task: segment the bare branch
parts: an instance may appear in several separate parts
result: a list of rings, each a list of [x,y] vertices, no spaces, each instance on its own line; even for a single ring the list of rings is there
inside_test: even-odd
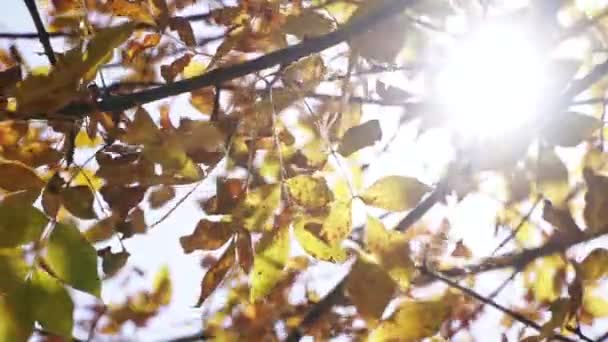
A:
[[[45,28],[36,5],[35,0],[24,0],[30,14],[35,25],[37,31],[37,35],[44,49],[46,55],[49,61],[53,65],[55,65],[57,61],[52,47],[49,39],[49,35]]]

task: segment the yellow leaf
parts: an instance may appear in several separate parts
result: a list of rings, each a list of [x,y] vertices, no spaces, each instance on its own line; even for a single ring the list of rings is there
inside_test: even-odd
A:
[[[580,265],[581,275],[583,281],[590,282],[595,282],[608,275],[608,250],[601,248],[597,248],[587,255]]]
[[[386,230],[381,221],[371,216],[368,216],[366,227],[365,243],[369,251],[378,259],[380,264],[386,271],[394,281],[398,283],[403,291],[409,287],[411,278],[415,271],[414,265],[410,258],[409,252],[408,239],[404,234],[397,232]]]
[[[92,148],[97,146],[104,142],[103,141],[102,137],[98,135],[93,139],[90,138],[86,131],[87,130],[80,130],[77,135],[75,141],[75,147],[80,148]]]
[[[537,260],[533,263],[527,266],[524,273],[525,284],[531,289],[535,299],[542,303],[555,301],[560,295],[563,282],[556,281],[556,276],[558,272],[563,272],[566,265],[561,254],[555,254]]]
[[[29,269],[29,267],[25,262],[22,250],[18,249],[0,249],[0,292],[7,293],[15,291],[24,285],[25,279]]]
[[[347,256],[345,250],[338,245],[332,245],[322,239],[319,234],[321,228],[324,220],[323,218],[307,217],[299,217],[294,220],[294,234],[299,243],[308,254],[320,260],[335,262],[342,262],[346,260]]]
[[[291,89],[303,92],[308,92],[314,90],[321,81],[325,74],[326,70],[323,60],[319,55],[314,55],[302,59],[288,66],[283,72],[281,79],[288,88]]]
[[[583,306],[584,310],[595,318],[603,318],[608,316],[608,301],[606,298],[599,296],[585,293],[583,297]]]
[[[299,175],[289,179],[286,182],[287,188],[292,199],[298,204],[308,209],[314,209],[326,206],[332,199],[332,194],[324,178],[318,178],[307,175]]]
[[[235,223],[251,231],[263,231],[271,228],[271,219],[275,210],[279,205],[281,193],[281,187],[277,184],[266,184],[258,187],[248,192],[243,200],[239,202],[232,212],[232,218]]]
[[[172,285],[170,273],[169,268],[165,265],[156,273],[153,282],[152,291],[152,295],[156,304],[159,305],[169,305],[172,295]]]
[[[377,181],[365,190],[361,196],[360,196],[364,203],[368,205],[392,211],[403,211],[411,208],[415,206],[426,192],[428,192],[430,188],[416,179],[402,176],[387,176]]]
[[[155,21],[150,9],[147,1],[143,1],[139,0],[138,1],[118,0],[111,0],[111,9],[114,15],[119,16],[124,16],[129,18],[135,21],[151,25],[155,25]]]
[[[326,241],[331,245],[339,245],[343,240],[349,236],[352,228],[352,222],[351,201],[346,202],[340,201],[336,201],[332,203],[328,216],[325,219],[322,226],[321,235],[325,241]]]
[[[396,285],[383,269],[378,265],[368,260],[364,256],[360,256],[351,269],[346,282],[346,290],[349,297],[359,312],[365,319],[377,320],[381,318],[386,306],[390,301],[396,288]],[[371,294],[370,289],[374,290]]]
[[[236,259],[235,256],[235,245],[232,241],[219,259],[206,273],[201,284],[201,292],[198,300],[195,306],[200,307],[208,297],[220,284],[229,270],[234,264]]]
[[[431,301],[406,301],[400,304],[396,311],[388,320],[381,322],[377,328],[372,331],[368,338],[368,342],[403,341],[416,341],[436,334],[441,325],[451,311],[451,300],[448,298],[440,298],[442,299]]]
[[[259,242],[257,243],[251,275],[251,286],[250,299],[253,303],[267,296],[281,279],[283,275],[283,270],[288,257],[290,244],[289,231],[286,227],[280,227],[275,231],[265,232]]]

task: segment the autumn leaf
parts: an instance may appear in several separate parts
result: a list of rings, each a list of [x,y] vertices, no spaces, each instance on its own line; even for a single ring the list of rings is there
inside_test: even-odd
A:
[[[238,231],[236,239],[236,250],[239,264],[245,273],[249,274],[253,265],[254,259],[252,244],[251,235],[247,230],[242,229]]]
[[[587,255],[580,265],[581,276],[583,281],[591,283],[597,282],[604,277],[608,275],[608,250],[601,248],[597,248]]]
[[[125,265],[130,255],[125,249],[117,253],[111,253],[111,247],[107,247],[97,252],[97,254],[102,258],[102,269],[106,277],[108,278],[113,276],[121,270]]]
[[[45,183],[40,179],[34,170],[23,164],[18,162],[0,162],[0,188],[1,188],[10,192],[24,190],[36,189],[41,190]]]
[[[76,227],[68,224],[57,223],[49,238],[47,251],[45,259],[53,273],[57,275],[61,280],[75,288],[89,293],[97,297],[100,296],[101,283],[97,271],[97,254],[94,248],[85,238]]]
[[[190,253],[196,250],[210,250],[217,249],[224,245],[229,240],[233,233],[230,223],[209,221],[205,219],[201,219],[198,223],[194,231],[191,235],[180,237],[180,243],[185,253]]]
[[[60,281],[41,269],[36,268],[31,277],[29,294],[32,303],[31,308],[33,313],[32,317],[46,330],[56,334],[67,338],[71,338],[74,321],[73,317],[74,305],[71,297],[66,289]]]
[[[320,236],[320,231],[324,221],[322,218],[304,217],[299,217],[294,220],[294,234],[298,242],[307,253],[317,259],[325,261],[338,262],[342,262],[346,260],[347,256],[343,248],[338,245],[331,245]]]
[[[606,230],[606,226],[608,222],[608,218],[604,211],[608,203],[608,196],[606,196],[608,189],[608,178],[596,174],[588,168],[583,171],[583,176],[587,185],[587,191],[585,195],[585,205],[583,215],[588,228],[589,229],[594,232],[598,232]]]
[[[97,216],[93,207],[94,199],[94,195],[88,186],[80,185],[82,186],[74,186],[63,189],[60,194],[61,202],[68,211],[75,216],[82,219],[95,219]]]
[[[430,301],[406,301],[402,302],[391,317],[387,320],[380,323],[378,327],[373,330],[369,336],[368,341],[372,342],[391,341],[397,340],[404,341],[412,341],[429,337],[437,333],[441,325],[452,309],[449,298],[441,298],[441,299]]]
[[[148,200],[151,208],[153,209],[157,209],[161,207],[171,200],[175,197],[175,189],[170,186],[161,186],[150,193]]]
[[[263,231],[270,228],[270,221],[274,212],[279,205],[281,189],[278,184],[268,184],[256,188],[249,191],[246,195],[233,210],[232,215],[233,220],[236,224],[245,228],[251,231]]]
[[[320,233],[324,240],[328,242],[331,245],[337,245],[350,235],[352,227],[352,201],[345,202],[343,201],[336,201],[331,204],[328,215],[325,219]]]
[[[5,341],[27,341],[32,333],[34,326],[34,320],[30,308],[30,300],[28,287],[22,286],[7,296],[0,296],[0,340]]]
[[[324,178],[320,178],[306,175],[299,175],[289,179],[286,182],[287,188],[292,199],[298,204],[308,209],[317,209],[326,206],[332,199],[332,194]]]
[[[356,152],[366,147],[371,146],[382,138],[382,133],[379,122],[378,120],[371,120],[360,125],[351,128],[346,131],[338,148],[338,153],[342,154],[345,158]]]
[[[129,18],[137,22],[145,23],[151,25],[155,25],[155,21],[154,17],[151,12],[147,1],[140,1],[118,0],[111,0],[111,9],[114,15],[119,16],[124,16]]]
[[[180,39],[186,46],[195,46],[196,43],[193,31],[190,23],[187,18],[176,16],[169,19],[169,27],[173,30],[177,31]]]
[[[380,266],[368,260],[364,256],[360,256],[352,267],[346,281],[346,291],[360,314],[366,319],[377,320],[381,318],[386,306],[390,301],[396,288],[396,284]],[[373,294],[368,293],[373,288]]]
[[[291,15],[286,18],[282,28],[285,33],[293,35],[301,39],[323,35],[333,30],[334,24],[329,18],[315,11],[308,10],[296,15]]]
[[[322,58],[318,55],[314,55],[300,60],[286,67],[281,78],[282,80],[288,88],[303,92],[313,91],[321,81],[326,72],[326,68]]]
[[[198,300],[195,306],[200,307],[204,302],[220,284],[229,270],[234,264],[236,260],[235,251],[235,243],[231,242],[218,260],[206,273],[201,284],[201,292]]]
[[[364,191],[360,196],[363,202],[368,205],[392,211],[403,211],[411,208],[415,206],[426,192],[430,190],[428,186],[420,182],[414,178],[399,176],[388,176],[378,180]]]
[[[365,244],[370,252],[377,258],[382,267],[397,284],[404,290],[408,288],[415,271],[414,264],[410,258],[409,251],[408,238],[403,234],[399,232],[386,230],[383,223],[375,217],[368,216],[366,225]]]
[[[267,296],[282,277],[284,268],[289,252],[290,243],[289,236],[289,230],[285,227],[279,227],[278,230],[265,232],[256,247],[251,275],[251,284],[250,301],[255,302]]]

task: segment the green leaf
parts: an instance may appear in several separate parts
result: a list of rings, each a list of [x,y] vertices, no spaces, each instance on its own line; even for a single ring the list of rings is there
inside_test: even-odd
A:
[[[201,283],[201,292],[198,300],[195,306],[200,307],[204,302],[220,284],[230,269],[235,263],[236,259],[235,250],[235,244],[233,240],[217,261],[205,274]]]
[[[347,256],[343,248],[338,245],[332,245],[322,239],[319,233],[322,227],[324,220],[323,218],[307,217],[299,217],[294,220],[294,233],[296,238],[303,249],[310,255],[320,260],[335,262],[342,262],[346,260]]]
[[[411,279],[415,271],[415,267],[410,257],[410,252],[408,242],[408,238],[403,234],[398,232],[386,230],[382,222],[376,218],[368,216],[366,227],[365,244],[370,252],[378,259],[380,264],[393,280],[398,283],[402,290],[406,290],[409,287]]]
[[[27,243],[38,240],[49,221],[44,214],[39,210],[31,205],[27,206],[0,203],[0,237],[0,248],[7,247],[15,247]]]
[[[72,331],[74,322],[73,318],[74,304],[68,292],[60,282],[41,269],[37,269],[33,272],[30,284],[31,288],[31,306],[33,317],[44,329],[61,336],[68,338],[72,337]]]
[[[38,176],[34,170],[27,166],[18,162],[0,162],[0,188],[4,189],[10,192],[34,189],[40,190],[44,187],[44,183]]]
[[[61,280],[75,288],[89,293],[97,297],[100,297],[101,283],[97,271],[97,256],[96,251],[75,226],[67,224],[57,223],[49,238],[47,252],[47,262],[51,269]]]
[[[348,237],[352,229],[352,220],[351,201],[346,202],[340,201],[336,201],[332,203],[328,216],[324,220],[321,232],[321,236],[331,245],[337,245],[343,241],[347,237]]]
[[[61,202],[68,211],[75,216],[82,219],[93,219],[98,218],[93,208],[94,196],[90,188],[84,185],[79,185],[66,188],[61,191]]]
[[[420,200],[424,194],[430,190],[428,186],[420,182],[414,178],[399,176],[388,176],[378,180],[364,191],[360,196],[364,203],[368,205],[392,211],[402,211],[407,210],[415,206]]]
[[[29,286],[24,285],[17,288],[8,295],[4,295],[0,296],[0,341],[27,341],[32,333],[34,326],[34,319],[32,316],[30,308],[30,299]]]
[[[450,298],[442,298],[442,299],[431,301],[405,301],[398,307],[396,311],[388,320],[381,322],[377,328],[373,330],[369,337],[368,341],[373,342],[398,341],[412,341],[421,339],[435,335],[443,322],[447,317],[451,310],[451,302]]]
[[[25,262],[23,252],[19,249],[0,249],[0,293],[7,293],[12,292],[21,287],[23,287],[28,270],[28,266]]]
[[[326,206],[332,199],[332,194],[324,178],[318,178],[307,175],[299,175],[289,179],[286,182],[287,188],[292,199],[298,204],[308,209],[317,209]]]
[[[257,243],[251,275],[251,285],[250,300],[254,302],[266,297],[281,279],[283,275],[283,270],[288,257],[290,244],[289,235],[289,230],[285,227],[281,227],[276,231],[265,232],[259,242]]]
[[[232,217],[235,224],[243,227],[251,231],[261,231],[268,230],[272,226],[270,222],[274,212],[279,205],[281,193],[281,187],[277,184],[270,184],[260,186],[248,192],[245,197],[234,209],[232,213]]]
[[[381,318],[386,306],[390,301],[396,288],[396,284],[378,264],[374,263],[362,256],[360,256],[351,269],[346,282],[346,290],[351,300],[361,315],[367,319],[377,320]],[[370,294],[370,289],[373,289],[373,294]]]
[[[342,140],[338,149],[338,153],[342,154],[345,158],[356,152],[366,147],[371,146],[382,138],[382,133],[379,122],[378,120],[371,120],[359,125],[351,128],[347,130],[342,138]]]

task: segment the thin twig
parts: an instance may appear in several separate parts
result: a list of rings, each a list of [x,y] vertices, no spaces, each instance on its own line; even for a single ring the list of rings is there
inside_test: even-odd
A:
[[[511,234],[507,237],[495,248],[491,254],[493,256],[503,247],[510,241],[515,237],[525,224],[530,218],[533,212],[535,211],[542,199],[540,195],[535,201],[532,206],[526,214],[526,215],[522,217],[517,226],[512,230]]]
[[[447,184],[446,180],[441,180],[431,194],[424,199],[413,209],[396,225],[395,230],[398,231],[403,232],[407,231],[410,227],[421,219],[433,206],[444,198],[447,191]]]
[[[49,39],[49,35],[45,28],[36,5],[35,0],[24,0],[30,14],[35,25],[37,31],[37,35],[44,49],[46,55],[51,65],[55,65],[57,61],[52,47]]]

